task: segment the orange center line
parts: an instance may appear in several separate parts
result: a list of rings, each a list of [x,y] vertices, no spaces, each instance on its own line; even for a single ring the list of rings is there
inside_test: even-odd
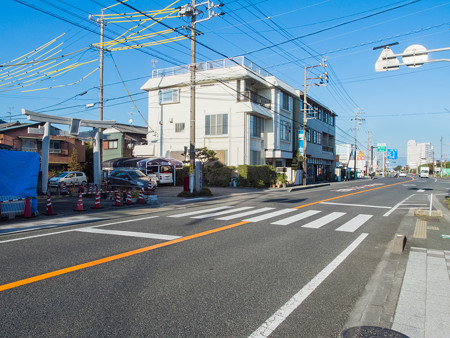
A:
[[[360,191],[355,192],[326,199],[306,204],[301,205],[293,208],[294,209],[298,209],[313,205],[318,204],[332,200],[339,199],[341,198],[350,196],[367,192],[392,186],[394,186],[399,184],[403,184],[406,182],[399,182],[397,183],[391,184],[378,187]],[[414,178],[412,178],[411,181],[414,181]]]
[[[18,281],[0,285],[0,292],[3,291],[24,285],[29,284],[54,277],[75,271],[80,270],[98,265],[117,260],[135,255],[171,245],[183,242],[208,235],[226,230],[250,223],[244,220],[243,222],[236,223],[222,227],[202,232],[195,234],[172,240],[134,250],[111,256],[96,260],[73,266],[47,273],[24,279]]]

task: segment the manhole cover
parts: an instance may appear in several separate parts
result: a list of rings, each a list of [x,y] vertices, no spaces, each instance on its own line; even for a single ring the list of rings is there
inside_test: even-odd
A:
[[[409,338],[409,337],[399,332],[390,329],[373,326],[357,326],[359,327],[354,327],[347,329],[342,332],[342,337],[345,338]]]

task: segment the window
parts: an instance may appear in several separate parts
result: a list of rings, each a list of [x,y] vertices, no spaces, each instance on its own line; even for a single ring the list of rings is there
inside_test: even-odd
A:
[[[291,141],[291,123],[286,121],[282,121],[281,123],[280,130],[280,139],[283,141]]]
[[[251,150],[250,153],[251,157],[250,162],[251,160],[251,165],[260,165],[261,163],[261,153],[262,152],[258,151]]]
[[[57,140],[50,140],[50,144],[49,151],[51,153],[61,153],[61,141]]]
[[[318,114],[318,119],[321,120],[322,120],[323,116],[323,112],[321,108],[317,108]]]
[[[316,144],[317,144],[317,133],[314,129],[313,134],[313,143]]]
[[[176,133],[183,132],[185,129],[185,124],[184,122],[182,123],[176,123],[175,126],[175,131]]]
[[[161,90],[159,93],[159,102],[160,104],[177,103],[179,102],[179,89],[164,89],[166,90]]]
[[[37,152],[37,144],[36,139],[22,139],[22,151],[29,152]]]
[[[264,120],[261,118],[260,117],[251,115],[250,118],[250,136],[253,137],[262,137],[261,135],[264,130]]]
[[[118,140],[104,140],[103,143],[103,149],[107,150],[108,149],[117,149],[118,147]]]
[[[311,142],[311,133],[310,129],[307,129],[306,134],[306,140],[307,142]]]
[[[286,93],[282,91],[280,91],[280,100],[281,108],[288,111],[291,111],[292,107],[292,98]]]
[[[206,115],[205,118],[205,135],[223,135],[228,134],[228,114],[215,114],[213,115]]]

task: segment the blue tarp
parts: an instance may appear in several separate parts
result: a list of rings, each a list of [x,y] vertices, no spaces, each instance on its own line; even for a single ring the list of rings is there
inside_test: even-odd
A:
[[[18,198],[22,198],[31,197],[31,212],[37,212],[37,187],[40,162],[40,157],[38,153],[17,151],[0,150],[0,196],[15,196]]]

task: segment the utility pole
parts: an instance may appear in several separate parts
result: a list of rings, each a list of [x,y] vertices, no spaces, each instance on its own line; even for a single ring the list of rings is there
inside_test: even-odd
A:
[[[104,54],[104,28],[105,24],[104,15],[104,9],[101,10],[101,15],[99,19],[93,19],[90,14],[89,19],[94,21],[99,24],[100,28],[100,35],[99,58],[99,117],[99,121],[103,120],[103,86]],[[102,129],[97,129],[95,133],[94,140],[93,158],[93,162],[94,184],[100,187],[102,179],[102,167],[101,144],[100,146],[101,140],[100,136]]]
[[[441,150],[440,154],[441,152],[440,159],[440,175],[442,178],[442,173],[443,167],[442,162],[443,164],[442,160],[443,162],[443,146],[442,148],[443,139],[441,135]]]
[[[317,77],[308,78],[308,69],[310,70],[317,67],[322,67],[326,68],[327,64],[325,58],[323,58],[322,63],[318,65],[312,66],[304,66],[304,89],[303,112],[303,144],[302,155],[301,153],[303,159],[302,163],[303,169],[303,179],[302,184],[305,185],[307,184],[307,157],[306,153],[307,145],[307,139],[306,135],[307,131],[307,113],[308,109],[307,98],[307,94],[308,88],[312,85],[325,86],[328,81],[328,76],[326,71],[321,75]],[[313,80],[316,80],[319,79],[319,83],[313,83]],[[308,85],[308,80],[310,82]]]
[[[357,177],[357,165],[356,167],[357,159],[357,125],[363,123],[361,122],[365,120],[358,117],[359,114],[363,114],[365,113],[357,110],[355,110],[354,120],[355,124],[354,131],[354,178],[356,181]]]
[[[196,29],[196,24],[210,19],[215,16],[223,15],[225,13],[214,13],[212,9],[222,7],[223,4],[214,5],[210,0],[204,1],[200,3],[196,3],[196,0],[191,0],[191,3],[183,6],[179,8],[178,15],[183,16],[191,17],[190,30],[191,47],[190,68],[190,144],[189,148],[190,164],[189,186],[191,194],[194,190],[195,184],[195,125],[196,109],[195,102],[196,62],[196,36],[198,33]],[[197,20],[197,15],[205,12],[198,9],[201,6],[206,6],[207,15],[204,19]]]
[[[370,131],[368,131],[368,144],[367,149],[369,152],[370,148]],[[369,161],[367,161],[367,170],[366,175],[368,175],[370,170],[369,163]]]

